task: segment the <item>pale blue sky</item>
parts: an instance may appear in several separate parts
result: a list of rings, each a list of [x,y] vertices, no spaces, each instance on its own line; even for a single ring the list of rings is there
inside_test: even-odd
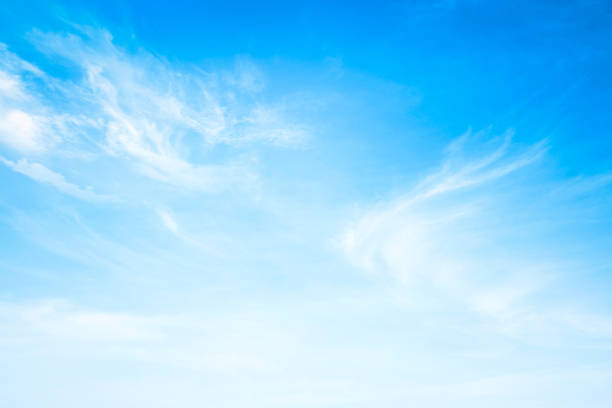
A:
[[[470,1],[249,3],[179,2],[36,2],[26,5],[3,2],[0,15],[0,402],[9,407],[408,407],[608,407],[612,402],[612,172],[610,122],[612,8],[608,2],[490,2]]]

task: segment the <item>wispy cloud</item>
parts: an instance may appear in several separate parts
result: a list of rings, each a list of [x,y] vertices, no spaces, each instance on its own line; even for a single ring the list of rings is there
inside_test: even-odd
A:
[[[163,332],[164,328],[178,323],[177,317],[161,316],[141,316],[124,313],[101,312],[78,307],[64,300],[48,300],[34,303],[17,304],[9,303],[0,303],[0,318],[4,326],[13,325],[12,338],[5,338],[5,341],[19,342],[43,339],[57,341],[124,342],[142,342],[163,340],[164,336]]]
[[[159,209],[158,214],[164,226],[170,231],[174,234],[178,234],[179,232],[178,225],[177,223],[170,213],[166,211],[160,210]]]
[[[251,168],[252,160],[243,154],[254,143],[289,145],[303,141],[307,132],[302,125],[287,118],[282,105],[266,103],[258,96],[265,86],[265,74],[246,57],[238,59],[233,70],[208,73],[196,67],[178,66],[145,51],[129,52],[114,44],[112,36],[104,30],[75,26],[76,34],[44,33],[35,29],[29,37],[38,48],[54,60],[70,66],[76,74],[68,79],[57,78],[45,73],[2,47],[0,51],[5,58],[0,71],[0,88],[3,96],[0,100],[0,142],[22,153],[48,152],[55,154],[69,150],[84,154],[106,155],[125,161],[142,174],[155,180],[186,188],[207,191],[216,191],[232,185],[253,183],[257,176]],[[235,146],[243,152],[220,161],[214,154],[214,146],[222,145]]]
[[[52,186],[64,193],[82,200],[94,202],[110,202],[117,201],[115,198],[97,193],[91,188],[82,188],[74,184],[67,181],[64,176],[51,170],[39,163],[32,163],[25,159],[22,159],[16,162],[0,157],[0,162],[7,166],[13,170],[41,183]]]
[[[374,210],[361,217],[345,233],[341,241],[343,250],[355,264],[366,269],[372,269],[378,267],[388,268],[400,277],[408,278],[409,274],[419,274],[424,265],[420,266],[420,260],[429,265],[430,258],[424,259],[419,258],[438,246],[437,239],[431,234],[440,234],[440,238],[444,238],[443,230],[448,230],[456,223],[476,215],[479,209],[478,195],[487,184],[497,180],[534,162],[545,152],[545,144],[539,143],[518,154],[508,155],[507,151],[510,143],[511,131],[501,137],[501,145],[492,152],[486,152],[480,157],[465,157],[463,146],[472,135],[469,131],[446,148],[446,157],[440,169],[424,177],[411,192],[389,202],[383,202]],[[453,200],[445,200],[453,193],[461,192],[467,190],[475,195]],[[460,240],[456,240],[454,244],[460,244]],[[480,132],[476,137],[483,137]]]
[[[92,188],[82,188],[74,184],[67,181],[63,175],[49,169],[40,163],[30,162],[24,158],[16,162],[10,161],[0,156],[0,162],[7,166],[16,172],[24,175],[38,182],[52,186],[61,192],[82,200],[93,202],[116,202],[118,200],[110,196],[95,193]]]
[[[409,193],[382,203],[358,217],[341,235],[340,246],[347,259],[354,265],[374,275],[388,275],[405,285],[405,292],[416,301],[425,295],[461,303],[466,309],[494,319],[499,329],[509,332],[527,328],[534,329],[549,327],[577,328],[565,312],[553,309],[536,311],[530,299],[539,294],[566,271],[570,260],[561,256],[547,257],[543,249],[555,243],[539,240],[542,220],[556,216],[555,225],[565,221],[563,214],[546,215],[546,205],[538,205],[532,194],[554,185],[519,172],[541,159],[548,149],[545,141],[522,147],[512,143],[512,131],[493,138],[490,129],[480,132],[468,132],[448,145],[441,168],[424,177]],[[598,177],[581,185],[586,189],[607,183],[607,177]],[[539,253],[533,250],[533,242],[538,242]],[[571,190],[581,190],[574,185]],[[544,193],[540,200],[547,199]]]
[[[226,256],[228,253],[228,248],[230,244],[225,237],[217,235],[214,238],[209,236],[203,237],[199,237],[180,227],[175,217],[170,211],[159,209],[156,212],[163,226],[173,235],[178,239],[189,246],[203,252],[217,256]]]
[[[18,76],[9,73],[4,71],[0,71],[0,91],[3,98],[10,99],[22,99],[24,96],[21,82]]]
[[[490,129],[474,133],[470,130],[455,140],[447,146],[445,160],[440,170],[426,177],[415,190],[414,195],[415,199],[427,199],[434,196],[481,185],[503,177],[532,163],[540,158],[547,151],[547,141],[543,140],[517,154],[509,154],[508,150],[511,145],[512,138],[514,134],[514,130],[508,130],[502,135],[492,139],[489,143],[501,140],[500,145],[490,152],[486,152],[479,157],[466,157],[465,145],[472,141],[485,138],[490,134]]]

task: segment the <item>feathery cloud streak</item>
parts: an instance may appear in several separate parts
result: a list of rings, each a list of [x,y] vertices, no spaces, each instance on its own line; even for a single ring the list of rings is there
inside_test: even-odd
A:
[[[239,153],[223,163],[214,158],[214,146],[226,145],[244,149],[255,142],[283,146],[301,143],[307,134],[304,127],[285,118],[282,106],[263,103],[259,96],[264,86],[263,73],[249,60],[239,60],[232,71],[207,72],[195,67],[175,67],[167,61],[142,50],[134,54],[117,47],[108,32],[80,26],[76,34],[52,34],[34,30],[29,37],[38,48],[55,61],[60,61],[75,74],[67,79],[50,75],[8,51],[4,44],[0,50],[3,60],[0,69],[0,114],[3,119],[0,126],[0,142],[23,154],[55,154],[60,153],[107,155],[130,163],[141,173],[154,180],[191,189],[214,191],[233,185],[252,181],[257,176]]]
[[[512,143],[512,130],[492,138],[490,128],[476,133],[469,131],[448,145],[440,169],[423,178],[409,193],[379,205],[356,219],[341,236],[339,243],[344,254],[352,264],[373,275],[387,275],[404,285],[407,294],[415,303],[424,295],[461,303],[467,310],[492,318],[500,330],[511,333],[554,327],[559,330],[573,329],[593,334],[590,329],[577,326],[575,321],[611,321],[608,317],[585,318],[589,312],[564,310],[564,306],[542,308],[532,301],[534,294],[544,299],[546,288],[557,279],[563,278],[576,262],[569,256],[549,255],[557,242],[546,235],[546,221],[559,226],[567,222],[571,208],[560,213],[564,199],[573,194],[583,194],[607,187],[609,176],[599,176],[567,182],[553,182],[539,178],[536,164],[546,155],[547,140],[523,147]],[[599,334],[609,336],[608,323],[603,323]],[[549,214],[551,203],[558,212]]]

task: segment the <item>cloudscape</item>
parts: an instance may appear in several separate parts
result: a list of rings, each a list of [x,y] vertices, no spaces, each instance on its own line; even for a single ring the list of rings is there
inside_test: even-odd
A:
[[[612,6],[606,1],[545,1],[237,2],[179,1],[2,2],[0,16],[0,407],[177,407],[278,408],[351,407],[609,407],[612,403],[612,102]]]

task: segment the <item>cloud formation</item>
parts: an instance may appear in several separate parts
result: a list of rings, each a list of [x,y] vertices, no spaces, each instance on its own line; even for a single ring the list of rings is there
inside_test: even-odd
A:
[[[110,196],[98,194],[90,187],[86,188],[82,188],[74,184],[67,181],[64,176],[49,169],[40,163],[30,162],[24,158],[16,162],[11,161],[4,158],[0,157],[0,162],[15,171],[43,184],[51,185],[61,192],[79,199],[92,202],[112,202],[117,200]]]
[[[456,303],[468,310],[492,319],[500,330],[510,333],[553,327],[557,330],[573,329],[587,332],[574,324],[578,320],[574,316],[580,312],[555,308],[539,308],[530,300],[536,293],[541,299],[547,287],[566,272],[572,260],[557,254],[551,258],[547,249],[556,243],[549,238],[544,240],[546,233],[541,224],[552,217],[556,226],[568,219],[564,214],[547,214],[552,199],[558,205],[569,190],[577,193],[602,186],[608,178],[600,176],[582,179],[569,185],[547,184],[537,179],[537,172],[528,172],[547,152],[547,141],[524,146],[512,143],[512,130],[498,136],[491,136],[491,129],[478,132],[469,131],[448,145],[440,168],[423,177],[409,193],[379,204],[361,215],[344,231],[339,241],[341,250],[352,264],[374,276],[389,276],[404,286],[406,295],[413,302],[423,301],[422,296],[430,296],[451,304]],[[600,334],[607,336],[609,331],[602,324]],[[556,196],[544,194],[542,190],[557,191]],[[611,320],[600,316],[594,320]]]
[[[444,161],[439,169],[424,177],[411,192],[389,202],[383,203],[357,220],[344,234],[341,241],[344,252],[355,265],[367,270],[388,270],[402,280],[408,280],[411,276],[430,273],[442,265],[431,266],[431,261],[444,262],[441,257],[432,256],[436,249],[442,249],[442,243],[449,243],[459,246],[464,245],[465,240],[448,233],[462,232],[454,228],[467,218],[474,221],[478,214],[478,196],[488,184],[496,181],[536,161],[546,150],[545,142],[541,142],[513,154],[508,152],[512,135],[511,130],[492,140],[502,142],[491,151],[487,151],[476,157],[467,157],[463,147],[469,140],[482,139],[489,131],[473,133],[469,131],[447,147]]]
[[[0,142],[23,154],[50,152],[56,154],[71,151],[73,156],[90,154],[107,155],[131,164],[137,171],[152,179],[177,186],[204,191],[216,191],[231,185],[251,182],[257,177],[250,167],[250,161],[238,154],[221,161],[215,155],[214,146],[225,145],[243,149],[254,143],[286,146],[302,142],[307,134],[303,126],[286,118],[282,105],[265,103],[259,96],[265,85],[264,74],[247,58],[240,58],[232,70],[217,73],[204,71],[196,67],[179,67],[143,50],[131,54],[115,44],[108,31],[76,26],[76,34],[44,33],[35,29],[29,36],[32,43],[55,62],[59,61],[74,74],[66,80],[46,73],[11,53],[2,45],[0,52],[4,60],[0,67]]]

